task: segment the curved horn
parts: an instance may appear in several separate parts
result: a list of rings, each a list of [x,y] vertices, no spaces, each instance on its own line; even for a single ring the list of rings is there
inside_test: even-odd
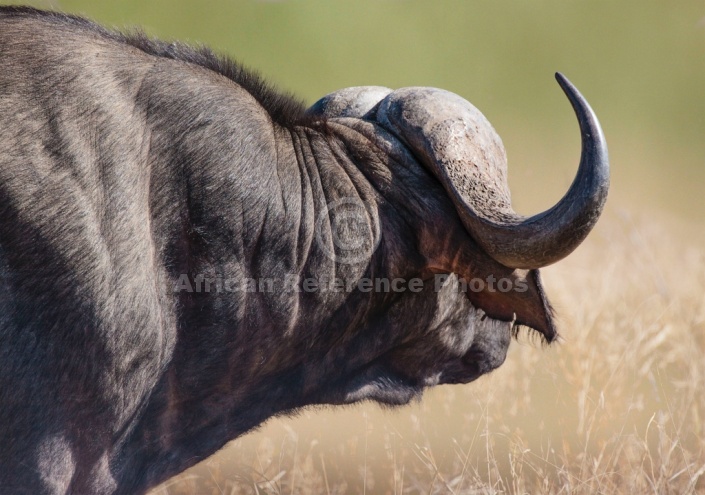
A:
[[[307,111],[308,114],[315,115],[321,115],[332,118],[337,117],[349,117],[362,118],[384,98],[393,91],[389,88],[376,86],[362,86],[346,88],[336,91],[325,96],[312,105]]]
[[[377,122],[401,138],[440,181],[451,198],[466,229],[490,256],[508,267],[530,269],[546,266],[567,256],[582,242],[595,224],[604,206],[609,186],[609,166],[606,142],[596,116],[585,99],[563,75],[557,73],[556,78],[575,110],[582,134],[582,154],[577,174],[567,193],[556,205],[544,212],[530,217],[520,216],[512,210],[506,174],[506,155],[501,140],[484,116],[474,106],[455,94],[432,88],[405,88],[393,92],[380,103],[376,115]]]

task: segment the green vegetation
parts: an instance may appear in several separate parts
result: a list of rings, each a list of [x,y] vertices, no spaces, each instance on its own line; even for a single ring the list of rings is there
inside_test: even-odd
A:
[[[328,92],[347,86],[374,84],[395,87],[414,85],[437,86],[459,93],[480,108],[502,135],[509,154],[511,177],[517,209],[529,213],[552,204],[570,183],[578,155],[578,133],[569,106],[551,76],[557,70],[565,73],[588,98],[601,118],[609,143],[614,170],[611,208],[665,208],[692,219],[705,220],[704,193],[705,173],[705,6],[694,0],[672,3],[649,0],[640,2],[570,1],[409,0],[295,0],[281,1],[227,0],[132,0],[99,3],[82,0],[47,0],[28,3],[86,15],[108,25],[121,28],[141,26],[154,36],[205,43],[260,71],[282,88],[312,102]]]
[[[705,6],[696,0],[677,2],[542,1],[386,0],[304,0],[270,1],[239,0],[90,2],[85,0],[48,0],[29,3],[86,15],[108,25],[121,28],[141,26],[155,36],[207,44],[258,70],[282,88],[312,102],[328,92],[347,86],[374,84],[395,87],[418,85],[442,87],[460,94],[480,108],[498,130],[507,147],[516,206],[521,212],[534,212],[553,203],[570,183],[578,155],[578,133],[569,106],[551,76],[557,70],[566,74],[588,98],[599,115],[608,138],[614,170],[611,208],[664,208],[696,220],[705,220],[705,138]]]

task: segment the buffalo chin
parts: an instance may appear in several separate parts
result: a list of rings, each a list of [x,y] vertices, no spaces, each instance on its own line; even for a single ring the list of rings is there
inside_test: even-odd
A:
[[[472,307],[472,325],[467,329],[470,340],[463,344],[457,341],[452,344],[447,340],[445,344],[455,348],[434,366],[419,366],[413,369],[398,371],[397,363],[389,357],[391,353],[379,358],[361,369],[341,387],[337,385],[331,389],[336,390],[324,403],[339,405],[371,400],[389,406],[405,405],[415,399],[420,399],[425,388],[442,384],[462,384],[471,382],[499,367],[505,360],[512,337],[516,334],[514,323],[494,319],[486,316],[484,312]],[[429,370],[423,375],[415,375],[414,371]],[[443,340],[443,336],[439,334],[439,338]]]
[[[372,400],[385,405],[396,406],[407,404],[416,398],[420,398],[425,385],[390,374],[386,373],[377,376],[370,381],[354,380],[350,388],[344,396],[342,403],[349,404],[366,400]]]
[[[483,316],[480,319],[481,328],[477,328],[473,342],[469,349],[458,359],[456,359],[444,366],[439,382],[443,384],[463,384],[471,382],[499,367],[505,360],[513,334],[514,323],[502,321]]]

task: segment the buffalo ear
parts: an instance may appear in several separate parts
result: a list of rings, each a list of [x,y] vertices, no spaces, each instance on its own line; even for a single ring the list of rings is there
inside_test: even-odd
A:
[[[554,342],[558,337],[554,316],[554,311],[546,297],[538,270],[516,270],[509,274],[504,274],[502,278],[512,281],[512,289],[506,292],[496,290],[483,290],[479,292],[468,291],[467,294],[473,306],[481,309],[492,318],[504,321],[513,321],[515,325],[524,326],[534,329],[540,333],[546,343]]]
[[[320,99],[307,110],[307,114],[312,115],[319,115],[331,118],[347,117],[358,118],[363,118],[383,99],[393,91],[389,88],[377,86],[360,86],[342,89],[329,94]]]

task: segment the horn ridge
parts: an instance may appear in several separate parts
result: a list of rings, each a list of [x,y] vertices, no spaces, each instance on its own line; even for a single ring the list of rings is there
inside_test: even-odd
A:
[[[577,173],[568,191],[558,203],[544,212],[528,217],[520,216],[512,210],[506,170],[506,155],[501,140],[484,116],[471,104],[455,94],[433,88],[405,88],[392,92],[381,101],[374,119],[402,140],[444,186],[467,230],[484,250],[497,261],[511,268],[535,269],[554,263],[571,253],[584,239],[596,223],[603,209],[609,187],[609,162],[606,142],[597,117],[583,96],[562,74],[557,73],[556,78],[572,105],[580,125],[582,146],[581,157]]]

